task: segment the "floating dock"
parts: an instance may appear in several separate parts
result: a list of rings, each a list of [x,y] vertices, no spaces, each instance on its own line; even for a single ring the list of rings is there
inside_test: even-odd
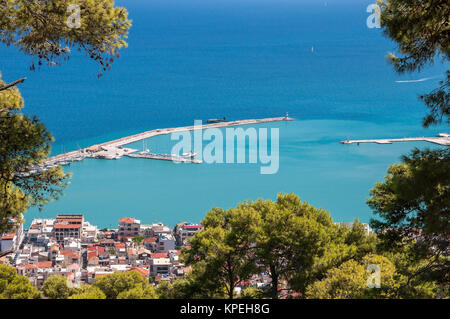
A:
[[[134,158],[143,158],[150,159],[163,160],[176,162],[187,163],[192,163],[201,164],[202,162],[201,160],[197,160],[197,159],[179,156],[171,154],[163,154],[151,153],[148,153],[144,154],[130,154],[126,155],[126,156]]]
[[[204,124],[200,126],[190,126],[170,128],[158,129],[151,130],[114,140],[58,155],[48,158],[44,163],[43,167],[54,167],[58,165],[64,165],[74,161],[79,161],[88,158],[117,159],[123,156],[164,160],[169,160],[177,162],[183,162],[196,163],[201,162],[193,159],[164,154],[131,154],[138,151],[122,147],[128,144],[160,135],[170,134],[175,132],[190,131],[198,129],[220,128],[222,127],[239,126],[284,121],[293,121],[294,119],[289,117],[287,113],[285,117],[280,117],[257,119],[252,119],[232,121],[220,122],[208,124]]]
[[[408,138],[386,139],[377,139],[355,140],[347,140],[339,142],[342,144],[355,144],[359,145],[359,143],[366,143],[387,144],[391,144],[395,142],[412,142],[423,141],[432,143],[445,146],[450,146],[450,134],[444,133],[440,133],[435,137],[416,137]]]

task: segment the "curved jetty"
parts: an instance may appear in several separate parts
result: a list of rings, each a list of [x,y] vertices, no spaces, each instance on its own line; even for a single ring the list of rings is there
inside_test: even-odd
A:
[[[391,144],[395,142],[421,141],[433,143],[445,146],[450,146],[450,134],[444,133],[440,133],[435,137],[418,137],[410,138],[388,139],[378,139],[356,140],[347,140],[339,142],[342,144],[353,144],[366,143],[387,144]]]
[[[198,129],[218,128],[222,127],[247,125],[283,121],[293,121],[293,118],[290,118],[287,113],[285,117],[280,117],[257,119],[252,119],[211,123],[200,126],[190,126],[170,128],[158,129],[151,130],[125,137],[99,144],[93,145],[89,147],[61,154],[48,158],[44,164],[44,168],[68,163],[74,161],[78,161],[87,158],[118,159],[123,156],[170,160],[197,163],[195,160],[189,160],[177,157],[169,159],[163,154],[159,154],[162,156],[156,156],[157,154],[142,156],[131,155],[139,150],[122,147],[125,145],[138,141],[160,135],[169,134],[174,132],[187,131]]]

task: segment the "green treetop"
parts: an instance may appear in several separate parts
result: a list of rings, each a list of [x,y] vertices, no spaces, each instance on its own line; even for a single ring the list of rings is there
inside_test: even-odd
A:
[[[70,294],[70,289],[67,284],[67,280],[66,277],[58,275],[52,275],[47,278],[42,288],[44,295],[45,296],[52,299],[67,299]]]
[[[0,299],[38,299],[41,297],[39,292],[36,287],[32,285],[32,284],[26,276],[18,275],[15,269],[9,266],[5,265],[0,265]]]
[[[107,299],[114,299],[118,298],[119,294],[132,289],[139,287],[145,290],[148,285],[148,279],[146,278],[136,271],[128,271],[126,272],[115,272],[112,274],[107,274],[95,279],[93,285],[101,290],[105,295]],[[134,291],[133,293],[135,294],[138,292]]]
[[[68,298],[69,299],[106,299],[106,295],[97,287],[93,285],[82,285],[81,287],[72,289],[71,294]]]
[[[239,282],[247,280],[251,274],[255,272],[255,266],[254,254],[251,247],[253,240],[252,236],[254,233],[251,225],[252,219],[258,217],[250,212],[237,209],[224,210],[219,208],[215,208],[209,212],[202,222],[204,229],[189,240],[190,248],[183,248],[183,259],[186,265],[192,265],[193,269],[191,277],[196,277],[192,284],[197,284],[199,291],[203,290],[211,297],[215,296],[222,297],[222,293],[230,299],[234,298],[234,289]]]
[[[367,202],[378,217],[370,222],[382,240],[383,249],[387,251],[396,251],[404,249],[406,239],[413,243],[410,255],[414,255],[417,262],[424,259],[428,260],[427,265],[416,272],[417,275],[425,273],[435,278],[428,278],[444,282],[448,281],[450,261],[448,257],[450,230],[450,148],[431,151],[427,150],[423,151],[415,150],[408,156],[403,156],[403,163],[391,165],[383,183],[378,183],[371,191],[371,197]]]
[[[299,292],[304,296],[306,287],[312,282],[323,277],[328,270],[352,259],[360,261],[364,255],[375,250],[375,237],[366,235],[360,223],[356,222],[352,229],[335,225],[327,211],[315,208],[307,203],[302,201],[295,194],[280,194],[275,202],[259,200],[240,204],[235,208],[227,210],[216,208],[210,211],[202,222],[205,228],[190,239],[190,247],[182,250],[182,257],[186,264],[193,266],[184,281],[177,281],[177,286],[165,286],[157,290],[164,296],[175,295],[178,288],[182,296],[211,297],[220,297],[225,294],[228,298],[234,298],[234,288],[256,274],[267,272],[271,279],[268,290],[255,292],[265,294],[273,298],[277,298],[282,287]]]
[[[122,292],[118,294],[117,299],[157,299],[158,297],[153,287],[149,285],[143,286],[140,285],[138,286]]]
[[[366,256],[359,263],[355,260],[350,260],[337,267],[330,269],[324,278],[309,285],[306,290],[306,295],[308,298],[331,299],[348,299],[371,298],[388,298],[394,296],[398,283],[395,277],[397,276],[395,266],[386,257],[371,254]],[[379,274],[378,281],[375,277]]]
[[[39,67],[44,61],[51,65],[60,63],[62,59],[69,58],[71,48],[86,52],[88,56],[98,62],[103,70],[107,70],[115,57],[118,56],[118,50],[127,46],[126,40],[131,23],[127,16],[127,10],[121,7],[114,7],[114,0],[57,0],[53,1],[39,0],[0,0],[0,41],[8,45],[15,45],[23,52],[36,58]]]

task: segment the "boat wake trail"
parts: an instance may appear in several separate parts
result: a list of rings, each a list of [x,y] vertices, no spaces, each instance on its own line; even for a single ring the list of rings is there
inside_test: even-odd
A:
[[[428,81],[429,80],[438,78],[441,76],[434,76],[432,77],[428,77],[415,80],[400,80],[394,81],[397,83],[412,83]]]

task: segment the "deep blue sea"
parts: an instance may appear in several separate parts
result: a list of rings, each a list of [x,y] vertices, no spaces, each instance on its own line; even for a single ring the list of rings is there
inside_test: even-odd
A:
[[[426,143],[412,143],[385,145],[340,145],[339,141],[348,138],[353,139],[416,136],[431,136],[448,129],[444,127],[421,128],[421,120],[427,109],[416,97],[435,88],[449,66],[437,63],[418,74],[396,75],[384,58],[397,47],[378,30],[366,27],[368,0],[121,0],[115,2],[126,7],[133,22],[128,41],[129,47],[121,51],[121,57],[102,78],[97,79],[98,67],[83,54],[74,51],[70,61],[59,67],[43,67],[39,72],[28,71],[32,59],[12,47],[0,46],[0,70],[6,83],[26,75],[27,81],[19,86],[26,102],[25,113],[40,116],[55,137],[53,154],[151,129],[191,125],[193,120],[220,117],[239,119],[282,116],[287,112],[297,121],[286,123],[272,123],[260,127],[278,127],[280,131],[280,169],[276,175],[261,175],[256,164],[175,165],[169,162],[124,158],[118,161],[88,160],[70,165],[66,170],[73,172],[73,178],[62,199],[47,205],[44,210],[30,209],[25,216],[29,224],[33,217],[51,217],[59,213],[84,213],[87,220],[102,226],[116,226],[118,218],[129,215],[147,223],[159,221],[172,225],[181,221],[199,222],[209,209],[215,206],[230,208],[245,200],[261,198],[274,199],[279,192],[293,192],[312,204],[329,210],[336,221],[351,221],[356,217],[366,222],[373,216],[365,202],[374,183],[382,180],[388,166],[415,147],[436,147]],[[166,135],[146,141],[153,151],[167,152],[173,144]],[[429,79],[419,82],[399,82],[419,79]]]

